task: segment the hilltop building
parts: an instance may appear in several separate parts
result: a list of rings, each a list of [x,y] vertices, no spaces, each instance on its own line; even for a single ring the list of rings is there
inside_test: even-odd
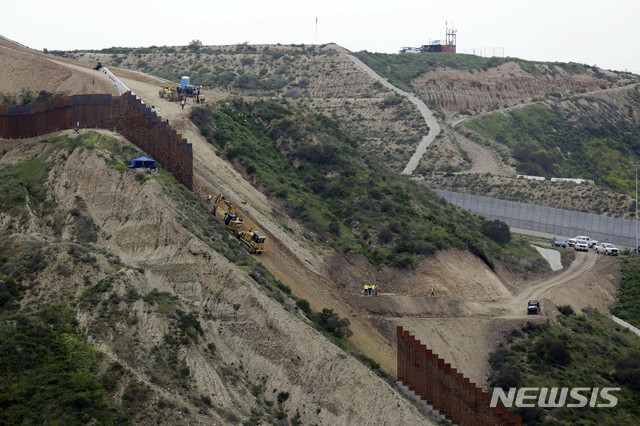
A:
[[[400,49],[399,53],[418,53],[422,52],[443,53],[456,53],[456,36],[457,30],[453,29],[453,24],[451,28],[446,25],[446,34],[445,41],[439,40],[430,41],[430,43],[426,45],[422,45],[421,47],[404,47]]]

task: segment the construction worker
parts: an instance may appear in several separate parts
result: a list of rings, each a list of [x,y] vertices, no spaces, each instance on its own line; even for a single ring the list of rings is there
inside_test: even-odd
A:
[[[210,204],[211,204],[212,199],[212,195],[210,193],[207,198],[207,203]]]
[[[434,286],[432,283],[430,290],[432,298],[433,297],[436,295],[434,293],[435,289],[434,291]]]
[[[369,288],[368,284],[365,283],[364,286],[364,295],[366,296],[368,292],[368,288]]]
[[[183,111],[184,110],[185,104],[186,103],[184,97],[181,101],[181,106]]]
[[[373,295],[376,296],[377,296],[378,292],[377,285],[375,284],[372,285],[373,289]]]

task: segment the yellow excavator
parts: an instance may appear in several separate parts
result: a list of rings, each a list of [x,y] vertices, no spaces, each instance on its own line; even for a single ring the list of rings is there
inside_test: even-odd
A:
[[[220,193],[216,195],[217,196],[213,199],[211,213],[215,216],[220,203],[224,201],[225,205],[226,203],[229,208],[231,204],[222,193]]]
[[[211,212],[215,216],[218,208],[223,201],[228,207],[228,211],[224,213],[223,220],[226,228],[235,236],[237,236],[238,231],[242,226],[244,222],[244,219],[238,216],[237,211],[235,207],[224,195],[220,193],[214,198]]]
[[[224,223],[228,231],[230,231],[233,235],[237,237],[240,229],[244,223],[244,219],[238,216],[237,211],[236,213],[235,207],[231,206],[229,211],[225,213],[224,218]]]

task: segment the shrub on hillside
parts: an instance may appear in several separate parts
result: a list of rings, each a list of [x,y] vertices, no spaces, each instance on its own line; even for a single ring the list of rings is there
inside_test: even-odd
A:
[[[510,241],[511,237],[510,230],[509,226],[505,223],[497,219],[492,221],[485,221],[482,226],[482,233],[491,238],[495,241],[499,243],[506,243]]]
[[[340,318],[338,314],[333,311],[333,309],[323,308],[322,312],[315,315],[316,322],[337,338],[348,338],[353,334],[349,327],[351,322],[345,318]]]
[[[618,360],[615,365],[615,376],[618,381],[627,385],[633,389],[640,391],[640,351],[632,351]]]
[[[549,337],[545,337],[538,342],[534,347],[534,351],[539,358],[544,362],[562,366],[566,366],[571,364],[571,354],[565,341]]]
[[[574,310],[571,305],[564,305],[560,306],[557,306],[558,311],[562,314],[562,315],[567,316],[571,315],[575,313]]]

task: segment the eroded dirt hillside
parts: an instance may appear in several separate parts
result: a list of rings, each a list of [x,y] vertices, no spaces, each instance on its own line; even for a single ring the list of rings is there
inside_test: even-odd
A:
[[[0,94],[14,95],[19,94],[24,90],[29,90],[33,92],[46,91],[55,93],[59,95],[67,95],[89,93],[117,93],[108,81],[93,75],[79,72],[52,61],[52,57],[13,43],[4,38],[0,37],[0,90]]]
[[[563,96],[569,94],[582,93],[608,87],[622,86],[638,81],[634,76],[621,77],[611,72],[594,69],[581,74],[569,74],[559,66],[547,65],[533,65],[533,74],[524,70],[516,62],[509,62],[504,64],[484,70],[471,71],[448,69],[427,72],[414,80],[412,84],[417,93],[425,100],[432,103],[445,112],[475,112],[505,108],[509,106],[531,102],[535,98],[542,98],[551,93]],[[610,76],[610,81],[605,80]]]
[[[119,367],[118,393],[122,395],[140,387],[140,403],[155,410],[140,407],[135,423],[184,422],[191,424],[222,424],[249,418],[274,420],[279,409],[285,418],[295,418],[304,423],[329,424],[394,424],[399,421],[415,424],[427,422],[420,413],[371,370],[327,340],[309,324],[293,303],[272,287],[258,285],[259,274],[252,277],[228,258],[248,256],[217,222],[207,225],[210,215],[203,204],[183,188],[167,183],[168,176],[152,180],[129,170],[107,166],[114,161],[110,151],[92,147],[113,143],[108,139],[92,137],[92,146],[82,145],[53,153],[55,165],[49,173],[48,192],[56,206],[55,212],[38,221],[36,212],[25,215],[34,219],[3,215],[4,243],[36,246],[47,260],[47,266],[34,277],[22,303],[24,308],[47,302],[75,302],[81,331],[90,342],[107,355],[107,368]],[[45,155],[48,144],[26,142],[15,145],[0,161],[6,165],[21,158]],[[199,229],[195,218],[203,215],[205,229]]]

